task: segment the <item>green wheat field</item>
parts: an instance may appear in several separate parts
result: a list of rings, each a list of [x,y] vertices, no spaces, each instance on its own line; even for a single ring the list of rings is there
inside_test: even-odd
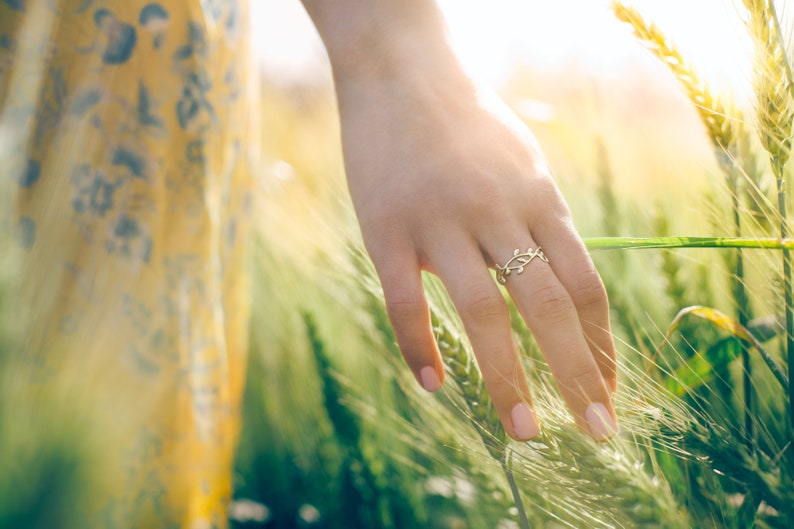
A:
[[[332,88],[326,85],[262,86],[263,137],[256,244],[251,248],[253,310],[242,435],[235,466],[235,497],[228,514],[233,528],[431,528],[435,529],[690,528],[794,528],[794,432],[789,368],[794,360],[794,298],[791,265],[792,165],[789,161],[794,123],[793,28],[781,18],[794,4],[764,0],[737,0],[737,12],[754,47],[753,95],[743,104],[720,86],[707,86],[664,32],[640,12],[616,2],[613,13],[657,61],[660,77],[595,86],[518,70],[502,92],[507,102],[518,109],[530,96],[555,108],[553,119],[527,122],[540,139],[608,289],[621,371],[616,405],[622,432],[608,443],[595,443],[575,428],[536,345],[515,311],[513,322],[544,431],[530,443],[509,442],[487,397],[459,321],[435,277],[426,276],[436,332],[448,373],[445,388],[435,395],[423,393],[402,361],[346,194]],[[91,449],[73,420],[30,421],[31,412],[1,383],[0,388],[0,528],[80,527],[73,517],[92,492]],[[0,333],[0,380],[9,380],[18,359]],[[0,287],[0,332],[13,329],[14,302]]]

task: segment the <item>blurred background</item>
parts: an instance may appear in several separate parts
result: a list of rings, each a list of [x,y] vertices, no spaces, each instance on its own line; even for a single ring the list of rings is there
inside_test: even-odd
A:
[[[516,528],[517,511],[501,468],[491,460],[477,432],[455,408],[452,388],[431,399],[419,390],[399,357],[361,252],[357,227],[346,192],[330,66],[317,34],[298,0],[253,0],[253,38],[260,78],[262,136],[249,147],[259,151],[257,238],[252,257],[254,302],[243,430],[235,471],[235,497],[229,516],[234,528]],[[537,135],[583,236],[732,236],[731,197],[698,113],[666,66],[652,56],[614,16],[607,1],[441,0],[455,47],[471,74],[496,90]],[[592,252],[612,299],[613,322],[623,364],[637,366],[622,383],[634,388],[648,358],[681,308],[699,303],[734,312],[731,263],[720,250]],[[659,26],[713,92],[734,100],[740,109],[752,110],[751,43],[744,28],[739,0],[638,0],[633,3],[646,18]],[[0,479],[0,521],[25,519],[28,527],[51,527],[53,513],[68,513],[89,491],[84,470],[91,454],[72,427],[54,426],[56,433],[35,429],[0,438],[0,459],[12,460],[14,443],[32,445],[29,454],[46,454],[16,465],[12,478]],[[742,490],[714,483],[716,473],[676,461],[674,448],[660,457],[647,448],[655,434],[629,429],[630,465],[614,474],[644,492],[658,513],[668,496],[677,498],[668,512],[690,514],[698,527],[734,527]],[[687,527],[660,523],[644,525],[638,509],[607,508],[593,495],[562,480],[560,498],[542,499],[530,478],[523,482],[528,507],[537,506],[533,527]],[[778,284],[769,270],[778,269],[777,255],[757,253],[745,259],[750,300],[761,315],[780,313],[770,294]],[[523,341],[549,426],[569,421],[527,333],[517,324],[516,334]],[[723,385],[705,383],[698,398],[719,400],[731,422],[741,372],[733,356],[718,368]],[[51,505],[49,517],[4,514],[3,494],[20,482],[49,484],[29,491],[30,505]],[[694,353],[723,337],[716,329],[692,326],[685,338],[673,338],[671,361],[685,364]],[[762,377],[757,383],[771,426],[781,414],[776,389]],[[631,415],[632,390],[619,402],[621,414]],[[13,324],[7,297],[0,328]],[[0,430],[17,419],[11,411],[0,417]],[[714,489],[707,495],[695,491],[706,485]],[[637,474],[649,477],[638,486]]]

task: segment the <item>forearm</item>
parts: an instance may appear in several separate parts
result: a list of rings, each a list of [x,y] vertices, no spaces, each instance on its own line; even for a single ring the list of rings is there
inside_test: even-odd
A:
[[[327,50],[337,82],[382,80],[409,75],[434,73],[449,76],[463,76],[462,71],[448,40],[444,19],[434,0],[301,0],[318,30]]]

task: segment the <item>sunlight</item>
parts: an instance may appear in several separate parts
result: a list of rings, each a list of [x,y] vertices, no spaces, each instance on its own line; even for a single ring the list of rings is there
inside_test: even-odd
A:
[[[603,76],[624,75],[648,57],[629,33],[612,15],[609,0],[567,0],[556,2],[527,2],[523,0],[495,0],[487,4],[474,0],[442,0],[442,5],[447,15],[452,35],[463,61],[477,77],[499,83],[516,64],[522,63],[534,68],[559,69],[574,63],[593,74]],[[731,0],[672,0],[661,2],[650,0],[639,0],[632,2],[648,20],[654,21],[678,47],[703,77],[716,85],[726,84],[741,91],[749,76],[747,68],[749,43],[743,32],[735,6]]]
[[[615,76],[628,75],[639,66],[653,62],[630,35],[627,29],[614,20],[609,7],[609,0],[566,0],[555,2],[528,2],[524,0],[439,0],[448,20],[452,38],[462,60],[475,77],[496,86],[504,82],[517,65],[525,65],[534,69],[553,70],[575,65],[595,76]],[[746,95],[750,74],[748,56],[750,46],[742,27],[738,9],[733,0],[671,0],[665,1],[637,0],[632,3],[649,19],[657,23],[704,78],[718,90],[729,89]],[[252,12],[256,26],[254,38],[265,72],[278,79],[289,80],[328,74],[324,53],[316,33],[297,0],[277,0],[270,2],[254,2]]]

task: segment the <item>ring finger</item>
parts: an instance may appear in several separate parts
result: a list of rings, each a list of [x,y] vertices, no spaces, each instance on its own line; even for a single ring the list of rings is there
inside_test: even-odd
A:
[[[596,361],[587,343],[576,307],[571,297],[550,266],[542,251],[526,230],[515,230],[509,244],[523,244],[518,248],[504,244],[498,244],[483,249],[503,268],[504,282],[507,289],[536,340],[548,363],[560,390],[578,424],[596,439],[602,440],[611,437],[616,431],[616,420],[607,386]]]

